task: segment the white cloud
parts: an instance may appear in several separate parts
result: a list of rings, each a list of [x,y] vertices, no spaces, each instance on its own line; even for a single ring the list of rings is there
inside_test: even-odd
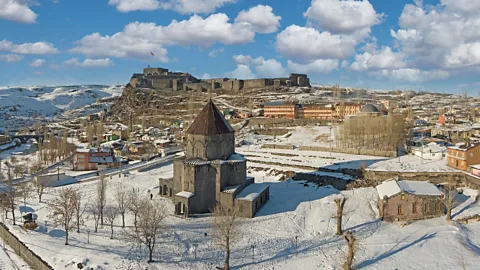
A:
[[[370,28],[375,25],[380,23],[383,16],[383,14],[378,14],[368,0],[359,1],[353,0],[312,0],[311,5],[304,14],[304,16],[313,21],[322,29],[337,34],[347,34],[362,33],[362,35],[370,33]]]
[[[405,55],[401,52],[393,52],[390,47],[386,46],[379,51],[369,52],[364,52],[363,54],[359,54],[355,55],[355,61],[351,64],[350,68],[355,71],[375,70],[382,69],[396,69],[405,68],[407,65],[405,61]]]
[[[156,10],[160,8],[160,2],[156,0],[109,0],[108,4],[111,5],[116,6],[117,10],[121,12],[140,11],[147,11]]]
[[[234,71],[228,72],[226,74],[227,77],[229,77],[241,79],[252,79],[256,78],[255,74],[251,71],[249,66],[248,65],[240,64],[241,65],[237,65],[237,67]]]
[[[33,54],[37,55],[54,54],[59,52],[59,50],[55,48],[52,43],[44,42],[27,43],[19,44],[15,44],[7,40],[2,40],[0,43],[0,51],[8,51],[13,53],[22,54]]]
[[[442,70],[437,70],[423,71],[419,69],[409,68],[404,68],[402,69],[388,70],[384,70],[373,72],[372,71],[372,75],[378,75],[376,76],[386,77],[390,79],[399,81],[418,82],[422,82],[434,80],[441,80],[446,79],[451,75],[447,72]]]
[[[401,28],[395,31],[392,29],[391,34],[398,44],[401,50],[412,60],[414,65],[422,69],[442,69],[465,68],[480,65],[480,56],[478,52],[480,41],[480,33],[478,30],[480,26],[480,13],[477,12],[480,7],[480,1],[460,0],[441,0],[437,6],[424,5],[420,2],[414,4],[406,4],[399,19],[399,24]]]
[[[247,11],[244,10],[240,12],[234,22],[244,22],[248,23],[252,25],[255,32],[262,33],[271,33],[276,32],[280,24],[281,16],[276,16],[273,12],[272,6],[264,5],[258,5],[251,8]]]
[[[101,59],[86,59],[82,62],[79,62],[77,58],[71,58],[63,63],[64,65],[71,66],[86,68],[105,68],[113,65],[113,63],[109,58]]]
[[[210,74],[206,73],[204,73],[201,78],[201,79],[208,80],[206,79],[211,79],[212,78]]]
[[[219,54],[224,52],[224,48],[218,48],[220,49],[215,49],[209,52],[209,57],[213,57],[212,58],[217,56]]]
[[[37,16],[37,14],[30,9],[28,5],[30,1],[14,0],[0,0],[0,19],[9,20],[21,23],[35,23]]]
[[[201,14],[208,14],[214,12],[218,8],[228,3],[233,3],[237,0],[109,0],[108,4],[111,5],[116,6],[117,10],[121,12],[142,11],[149,11],[156,10],[161,8],[167,10],[173,10],[179,13],[184,14],[198,13]]]
[[[164,9],[171,9],[179,13],[184,14],[191,14],[195,13],[200,14],[208,14],[214,12],[218,8],[230,3],[234,3],[238,0],[163,0],[161,6]]]
[[[253,41],[255,34],[250,24],[246,23],[229,23],[229,19],[226,14],[220,13],[218,14],[213,14],[206,18],[195,15],[191,16],[188,20],[179,21],[173,20],[168,26],[159,26],[154,23],[144,23],[136,22],[126,25],[122,31],[110,36],[109,35],[103,36],[99,33],[95,33],[88,35],[75,43],[78,45],[69,51],[73,53],[80,53],[93,58],[106,57],[151,59],[150,50],[156,55],[153,58],[164,63],[168,61],[166,46],[178,45],[183,46],[197,46],[204,49],[210,47],[216,43],[221,43],[226,45],[243,44]]]
[[[300,62],[311,62],[320,59],[340,59],[349,57],[355,53],[355,45],[357,45],[358,41],[349,36],[341,35],[335,35],[328,32],[322,32],[310,27],[303,27],[295,25],[291,25],[277,35],[276,48],[281,54],[293,60]]]
[[[293,62],[290,60],[288,60],[287,67],[290,72],[295,73],[314,74],[318,74],[329,73],[337,69],[339,65],[339,60],[333,59],[320,59],[308,64],[300,64]]]
[[[7,54],[5,55],[0,55],[0,59],[1,61],[5,61],[9,63],[12,63],[21,61],[24,57],[20,55],[16,54]]]
[[[30,66],[33,67],[39,67],[45,64],[45,60],[43,59],[36,59],[30,63]]]
[[[270,59],[266,60],[265,61],[262,56],[261,58],[263,61],[260,63],[256,63],[256,75],[259,77],[266,78],[287,77],[287,70],[283,67],[281,63],[274,59]]]
[[[259,65],[265,62],[265,60],[264,58],[260,56],[261,57],[254,58],[248,55],[234,55],[233,58],[236,64],[250,65],[251,64],[255,65]]]

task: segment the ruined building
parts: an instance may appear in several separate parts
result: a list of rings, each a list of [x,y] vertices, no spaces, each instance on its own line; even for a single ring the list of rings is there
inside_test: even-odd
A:
[[[188,73],[176,72],[171,72],[167,69],[161,68],[154,68],[148,67],[144,69],[142,74],[137,73],[133,75],[129,82],[131,86],[138,88],[143,88],[165,90],[169,91],[190,90],[198,91],[223,90],[238,91],[244,89],[264,88],[269,86],[276,87],[284,86],[301,87],[310,87],[310,81],[307,75],[303,74],[290,74],[288,78],[267,78],[240,80],[233,78],[223,78],[200,80]]]
[[[186,132],[187,147],[184,157],[179,158],[174,161],[174,179],[160,179],[160,194],[173,200],[175,207],[175,215],[188,216],[192,214],[208,213],[219,203],[231,207],[235,205],[240,208],[240,215],[246,217],[253,217],[256,213],[269,199],[269,184],[254,184],[254,177],[246,177],[246,159],[241,155],[235,153],[235,145],[234,130],[225,119],[214,103],[210,100],[206,105]]]

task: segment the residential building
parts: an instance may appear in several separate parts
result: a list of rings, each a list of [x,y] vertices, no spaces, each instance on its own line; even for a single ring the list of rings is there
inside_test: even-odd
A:
[[[378,194],[378,205],[380,216],[384,221],[408,221],[432,218],[444,215],[445,209],[443,202],[444,195],[436,186],[429,182],[421,181],[414,181],[394,179],[390,179],[383,182],[376,187]]]
[[[109,150],[101,148],[78,148],[76,151],[74,160],[73,165],[73,170],[78,171],[98,170],[102,170],[107,168],[118,167],[120,166],[120,159],[114,156],[113,150]]]
[[[415,155],[427,160],[440,160],[446,156],[447,148],[448,147],[444,146],[438,144],[434,142],[432,142],[422,146],[416,147],[412,149],[412,153]]]
[[[336,119],[342,120],[346,117],[344,116],[356,114],[362,109],[362,105],[358,103],[338,103],[334,105],[333,116]]]
[[[303,106],[303,114],[305,119],[312,119],[331,120],[333,117],[333,106],[329,104],[327,105],[312,104],[308,104]]]
[[[230,207],[235,206],[239,207],[241,216],[252,218],[269,199],[269,185],[264,183],[254,184],[254,177],[247,177],[246,160],[243,156],[235,153],[235,143],[234,130],[211,100],[210,100],[186,131],[186,147],[185,156],[174,160],[174,179],[159,179],[159,188],[162,196],[171,198],[174,202],[176,215],[187,216],[194,214],[209,213],[218,203]]]
[[[448,166],[461,170],[467,171],[468,166],[478,164],[480,164],[480,143],[459,143],[458,145],[452,146],[448,148]]]
[[[286,118],[290,119],[303,118],[302,116],[301,118],[301,112],[300,112],[302,109],[301,105],[295,103],[283,102],[266,102],[264,105],[264,116],[268,118]]]

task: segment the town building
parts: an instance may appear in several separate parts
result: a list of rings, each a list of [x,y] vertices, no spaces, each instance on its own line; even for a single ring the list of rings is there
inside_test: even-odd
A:
[[[175,205],[175,214],[185,216],[210,212],[218,203],[230,207],[237,206],[240,210],[240,216],[252,218],[257,212],[269,199],[269,184],[254,184],[254,177],[247,177],[246,171],[246,159],[241,155],[235,153],[235,145],[234,130],[225,119],[214,103],[210,100],[189,127],[186,133],[186,147],[185,156],[174,160],[174,179],[160,179],[159,188],[162,196],[171,198]]]
[[[109,150],[101,148],[78,148],[75,153],[73,165],[73,170],[78,171],[99,170],[103,170],[109,168],[115,167],[119,167],[121,162],[120,158],[115,156],[113,150]]]
[[[304,117],[300,117],[303,110],[300,104],[279,101],[275,101],[277,102],[266,102],[264,105],[264,116],[268,118],[286,118],[291,119],[302,118]]]
[[[454,146],[448,147],[448,166],[460,170],[467,171],[468,166],[478,164],[480,164],[480,143],[459,143]]]
[[[443,159],[446,155],[447,149],[447,147],[443,145],[440,145],[434,142],[431,142],[425,145],[413,148],[412,151],[413,154],[422,158],[422,159],[429,160],[439,160]]]
[[[309,104],[307,105],[303,105],[303,114],[305,119],[313,119],[328,120],[332,120],[333,118],[333,106],[329,104],[325,105],[313,104]]]
[[[348,115],[352,115],[356,114],[363,108],[361,104],[357,103],[336,103],[338,104],[334,104],[333,117],[336,119],[342,120]]]
[[[394,179],[390,179],[383,182],[376,187],[378,194],[378,206],[381,219],[387,221],[410,221],[437,217],[445,214],[445,208],[443,202],[444,195],[436,186],[429,182],[421,181],[414,181]]]

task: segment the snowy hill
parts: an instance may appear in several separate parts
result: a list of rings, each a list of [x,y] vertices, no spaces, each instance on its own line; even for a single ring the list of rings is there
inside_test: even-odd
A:
[[[12,129],[33,123],[33,116],[36,115],[40,118],[49,119],[53,117],[58,117],[66,119],[70,119],[74,117],[79,117],[98,112],[112,103],[112,97],[120,96],[123,90],[123,86],[87,85],[76,85],[72,86],[25,87],[0,87],[0,129],[7,127]]]

